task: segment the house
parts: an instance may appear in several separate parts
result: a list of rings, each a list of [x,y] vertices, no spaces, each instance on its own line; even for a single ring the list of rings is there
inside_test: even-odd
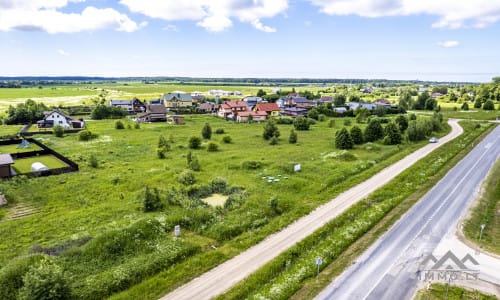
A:
[[[164,104],[163,99],[159,98],[161,99],[150,100],[150,104],[162,104],[162,105]]]
[[[206,97],[203,95],[191,95],[192,97],[192,101],[197,103],[201,103],[201,102],[205,101]]]
[[[260,111],[264,112],[269,116],[279,116],[280,109],[278,105],[275,103],[257,103],[253,110],[256,111]]]
[[[377,99],[373,104],[373,105],[378,106],[382,106],[388,108],[397,108],[397,105],[391,103],[389,100],[385,99]]]
[[[361,88],[359,91],[362,93],[367,94],[371,93],[374,91],[370,88]]]
[[[216,106],[214,103],[210,102],[204,102],[206,103],[202,103],[197,106],[197,110],[201,112],[210,113],[212,113],[216,111]]]
[[[151,104],[146,107],[146,111],[145,112],[138,115],[137,118],[138,122],[151,122],[162,121],[166,121],[167,119],[166,115],[167,113],[166,107],[162,104]]]
[[[358,108],[365,108],[371,111],[372,110],[375,108],[375,105],[371,103],[359,102],[347,102],[346,105],[350,110],[354,110]]]
[[[11,165],[15,163],[14,162],[10,154],[0,154],[0,178],[5,178],[10,177],[14,174],[13,173],[11,169]]]
[[[85,126],[83,119],[75,120],[61,111],[57,109],[49,112],[44,112],[44,119],[37,121],[38,128],[51,128],[57,125],[67,128],[73,127],[74,128],[84,128]]]
[[[423,92],[427,92],[427,88],[426,88],[422,85],[420,85],[418,91],[418,92],[423,93]]]
[[[306,116],[308,111],[306,108],[302,107],[287,107],[282,110],[282,114],[286,116],[295,117]]]
[[[174,116],[168,116],[167,118],[167,122],[170,122],[176,125],[180,125],[184,124],[184,117],[182,116],[176,115],[172,115]]]
[[[333,103],[334,101],[334,97],[332,96],[321,96],[321,97],[319,101],[320,104]]]
[[[438,98],[445,95],[442,95],[444,94],[439,93],[432,93],[431,98],[436,99],[434,98]]]
[[[185,108],[191,107],[193,102],[192,96],[190,94],[179,92],[175,93],[164,94],[163,99],[165,105],[168,109]]]
[[[146,111],[147,102],[145,101],[143,102],[138,99],[139,98],[134,98],[132,101],[133,111],[137,113],[143,112]]]
[[[133,113],[134,111],[133,101],[131,100],[110,100],[110,105],[112,106],[121,108],[129,112],[129,113]]]
[[[262,111],[241,111],[237,113],[236,117],[236,121],[239,122],[248,122],[251,116],[252,121],[258,121],[256,122],[265,121],[267,117],[267,113]]]
[[[310,107],[315,106],[315,103],[311,101],[310,102],[307,98],[300,96],[296,96],[298,97],[291,97],[292,103],[293,105],[297,106],[306,107]]]
[[[224,118],[235,118],[238,112],[246,111],[250,111],[249,110],[247,103],[243,101],[224,101],[224,103],[220,104],[218,107],[217,113],[219,117]]]
[[[254,110],[253,109],[257,103],[264,101],[264,99],[260,97],[254,96],[248,96],[244,98],[243,97],[242,101],[246,102],[250,110]]]
[[[332,108],[333,110],[334,111],[338,113],[344,113],[348,110],[344,107],[334,107]]]

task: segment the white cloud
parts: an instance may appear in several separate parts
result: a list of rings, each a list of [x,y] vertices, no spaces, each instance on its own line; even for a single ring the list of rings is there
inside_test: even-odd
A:
[[[130,11],[143,14],[149,17],[171,21],[180,20],[190,20],[197,21],[197,25],[214,32],[228,30],[233,24],[232,19],[236,19],[241,22],[250,23],[257,29],[266,32],[276,32],[275,28],[264,25],[260,20],[264,18],[270,18],[284,12],[288,7],[288,0],[186,0],[120,0],[120,3],[128,7]]]
[[[178,30],[177,26],[176,26],[172,24],[169,24],[165,26],[162,29],[162,30],[167,31],[172,31],[177,32]]]
[[[437,43],[437,45],[446,48],[450,48],[459,46],[459,42],[457,41],[450,40],[448,41],[441,41]]]
[[[465,27],[471,27],[482,28],[495,23],[500,20],[500,1],[496,0],[438,0],[440,1],[432,0],[308,0],[314,5],[319,7],[322,12],[331,15],[356,15],[364,17],[373,17],[417,15],[423,14],[428,15],[436,15],[439,19],[431,26],[435,28],[444,28],[455,29]]]
[[[61,49],[59,49],[58,48],[57,53],[63,56],[68,56],[71,55],[67,52]]]
[[[127,16],[111,8],[100,9],[90,6],[86,7],[81,13],[65,13],[58,10],[65,7],[71,2],[83,2],[86,0],[49,0],[45,1],[37,0],[32,1],[24,0],[0,0],[0,31],[22,30],[25,31],[45,31],[52,34],[59,33],[69,33],[109,28],[121,31],[130,32],[135,31],[148,24],[144,22],[138,25]]]

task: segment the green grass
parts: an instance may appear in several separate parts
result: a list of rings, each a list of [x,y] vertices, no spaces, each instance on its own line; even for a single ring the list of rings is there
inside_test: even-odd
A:
[[[11,136],[16,135],[19,133],[23,126],[21,125],[0,125],[0,137],[5,136]]]
[[[312,126],[310,131],[298,131],[298,143],[292,146],[286,142],[292,125],[279,125],[282,136],[278,145],[272,146],[262,138],[263,124],[238,124],[203,115],[186,115],[186,125],[179,126],[162,123],[142,124],[140,129],[115,130],[115,120],[87,121],[88,129],[99,136],[90,142],[79,142],[75,134],[67,134],[62,139],[49,135],[39,135],[34,137],[79,164],[80,172],[32,179],[18,177],[0,183],[0,191],[6,195],[11,205],[20,204],[38,207],[38,214],[13,221],[0,219],[0,265],[28,253],[36,245],[43,247],[58,247],[89,236],[97,239],[115,230],[124,231],[137,222],[150,217],[165,219],[165,231],[171,234],[174,225],[181,224],[187,242],[201,247],[198,253],[186,255],[173,266],[158,270],[153,274],[146,270],[142,274],[149,279],[116,297],[154,298],[247,248],[328,200],[426,143],[389,146],[380,144],[362,145],[351,151],[355,158],[354,162],[333,158],[338,151],[333,147],[333,136],[342,127],[328,128],[328,120]],[[230,186],[240,186],[244,191],[238,200],[239,205],[231,209],[221,209],[205,206],[182,195],[183,191],[203,189],[216,177],[224,178]],[[224,128],[225,135],[212,135],[212,141],[219,144],[219,152],[207,152],[205,140],[201,149],[191,151],[200,160],[201,172],[195,172],[196,183],[193,187],[180,185],[176,176],[186,169],[187,146],[189,137],[201,135],[201,129],[207,121],[214,128]],[[175,188],[181,197],[179,204],[166,204],[165,210],[146,214],[141,211],[141,197],[145,186],[158,188],[165,204],[170,191]],[[166,159],[159,159],[155,153],[160,134],[170,141],[171,151],[166,152]],[[260,173],[268,175],[284,175],[290,179],[270,184],[262,179]],[[270,208],[267,200],[277,195],[282,215],[276,215]],[[243,162],[255,161],[261,166],[257,169],[248,169]],[[98,168],[88,166],[90,154],[98,159]],[[302,164],[302,171],[295,173],[290,168],[296,163]],[[133,280],[112,291],[116,292],[138,282]],[[224,144],[221,139],[228,134],[234,141],[230,144]],[[138,253],[136,257],[132,255],[126,259],[143,259],[147,253]],[[75,268],[84,266],[87,262],[74,259]],[[127,267],[134,273],[141,263]],[[102,270],[86,276],[98,276],[108,271]],[[69,251],[85,251],[79,245]],[[124,119],[126,129],[130,121]],[[44,227],[36,226],[43,221]]]
[[[473,241],[481,247],[496,254],[500,254],[500,244],[497,242],[500,241],[500,214],[498,213],[500,210],[500,159],[492,168],[488,177],[484,184],[481,196],[477,203],[477,205],[473,207],[469,219],[466,220],[463,229],[464,233],[467,238]],[[481,240],[479,242],[480,228],[481,224],[486,224]]]
[[[17,148],[18,145],[16,144],[12,145],[1,145],[0,148],[0,154],[9,154],[34,151],[42,150],[40,147],[35,144],[30,144],[31,147],[27,148]]]
[[[423,289],[418,292],[414,298],[414,300],[461,300],[466,299],[489,300],[494,300],[499,299],[494,295],[487,294],[476,290],[472,290],[453,285],[449,287],[445,284],[432,284],[429,290]]]
[[[54,169],[58,168],[67,167],[66,164],[55,157],[51,155],[43,155],[41,156],[33,157],[18,159],[14,160],[14,164],[12,166],[16,173],[20,174],[29,173],[31,172],[31,165],[36,162],[40,162],[46,166],[50,169]]]

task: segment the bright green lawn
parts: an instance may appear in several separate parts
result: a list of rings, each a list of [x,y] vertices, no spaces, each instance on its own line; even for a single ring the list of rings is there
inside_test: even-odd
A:
[[[16,173],[20,174],[29,173],[31,172],[31,165],[36,162],[40,162],[46,166],[50,169],[62,168],[67,166],[66,164],[55,157],[51,155],[44,155],[42,156],[32,157],[20,159],[16,159],[12,166]]]
[[[19,133],[23,126],[21,125],[8,125],[10,126],[4,125],[0,125],[0,136],[16,135]]]
[[[15,153],[26,152],[42,150],[40,147],[35,144],[31,143],[29,148],[17,148],[18,145],[17,144],[11,145],[4,145],[0,146],[0,154],[11,154]]]

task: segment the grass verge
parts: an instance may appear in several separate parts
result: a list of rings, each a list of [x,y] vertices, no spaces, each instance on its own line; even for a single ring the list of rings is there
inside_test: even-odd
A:
[[[496,296],[482,293],[476,290],[470,290],[460,287],[451,285],[448,290],[446,284],[432,284],[429,290],[425,289],[419,291],[414,298],[414,300],[442,300],[446,299],[453,300],[471,299],[486,300],[491,300],[498,299]]]

